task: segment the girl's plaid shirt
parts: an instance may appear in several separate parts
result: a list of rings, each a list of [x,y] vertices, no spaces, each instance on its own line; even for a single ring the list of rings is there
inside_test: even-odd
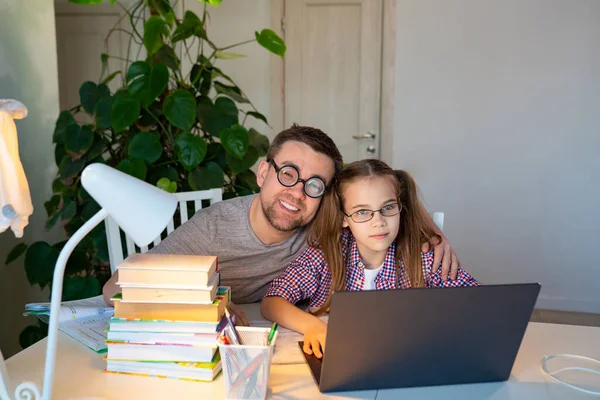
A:
[[[309,247],[301,255],[291,262],[282,275],[274,280],[264,296],[281,296],[293,304],[304,299],[309,299],[309,309],[317,309],[325,303],[331,290],[332,275],[320,249]],[[346,291],[358,291],[362,290],[365,278],[364,265],[359,253],[356,241],[349,230],[345,229],[341,236],[340,244],[346,264]],[[394,259],[395,242],[393,242],[388,249],[383,265],[375,280],[376,290],[382,290],[411,287],[409,279],[404,270],[404,263],[400,260],[400,276],[396,280],[396,263]],[[421,253],[423,271],[427,287],[444,287],[479,286],[479,282],[463,269],[459,268],[456,280],[442,280],[440,267],[435,273],[431,273],[433,261],[433,251],[426,253]]]

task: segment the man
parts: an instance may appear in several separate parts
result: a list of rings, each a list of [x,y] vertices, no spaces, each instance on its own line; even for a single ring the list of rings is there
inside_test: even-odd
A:
[[[320,204],[321,198],[342,166],[342,156],[332,139],[319,129],[294,125],[281,132],[274,138],[264,161],[258,166],[257,181],[261,193],[218,202],[208,208],[200,210],[187,222],[173,232],[149,252],[212,255],[218,255],[221,284],[232,288],[232,301],[236,303],[259,302],[272,280],[280,275],[288,264],[305,249],[308,226],[315,216]],[[443,274],[445,280],[450,269],[454,277],[460,264],[445,238],[434,249],[435,258],[434,265],[439,266],[443,258]],[[118,289],[115,283],[118,279],[118,270],[103,288],[104,299],[108,302]],[[237,315],[239,323],[246,324],[247,320],[240,309],[234,306],[230,309]]]

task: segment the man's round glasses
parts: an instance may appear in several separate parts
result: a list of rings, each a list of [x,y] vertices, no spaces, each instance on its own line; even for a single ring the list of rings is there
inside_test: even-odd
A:
[[[349,217],[356,223],[363,223],[368,221],[373,218],[375,213],[378,212],[385,217],[389,217],[394,216],[400,213],[402,209],[402,204],[396,203],[392,203],[385,206],[378,210],[373,210],[361,209],[351,214],[347,214],[342,211],[345,216]]]
[[[271,163],[276,171],[278,180],[280,184],[286,187],[293,187],[299,182],[303,182],[303,189],[306,195],[312,198],[320,198],[326,191],[326,186],[323,180],[317,177],[312,177],[306,180],[300,179],[298,170],[293,166],[285,165],[280,168],[274,161],[273,159],[268,159],[267,162]]]

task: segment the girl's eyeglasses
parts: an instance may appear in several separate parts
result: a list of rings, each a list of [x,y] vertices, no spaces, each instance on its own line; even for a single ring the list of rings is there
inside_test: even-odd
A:
[[[345,216],[349,217],[356,223],[363,223],[368,221],[373,218],[375,213],[378,212],[385,217],[389,217],[394,216],[400,213],[402,209],[402,204],[398,203],[392,203],[386,205],[378,210],[372,210],[362,209],[355,212],[351,214],[346,214],[343,210],[342,212]]]

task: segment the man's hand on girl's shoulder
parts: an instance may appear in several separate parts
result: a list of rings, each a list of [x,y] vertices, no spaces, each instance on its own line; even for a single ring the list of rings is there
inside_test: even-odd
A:
[[[442,273],[442,280],[447,281],[450,273],[450,279],[455,280],[457,277],[458,271],[461,266],[459,259],[450,244],[444,236],[441,236],[441,242],[433,246],[434,258],[432,269],[432,273],[435,273],[439,268],[441,263]],[[429,252],[431,248],[431,244],[428,242],[422,245],[421,251],[425,253]]]

